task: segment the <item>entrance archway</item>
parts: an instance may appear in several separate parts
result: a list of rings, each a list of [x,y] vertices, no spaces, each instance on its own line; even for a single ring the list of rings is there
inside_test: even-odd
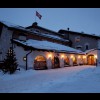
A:
[[[87,60],[87,64],[90,65],[95,65],[95,60],[94,55],[88,55]]]
[[[60,62],[58,57],[57,56],[53,58],[52,61],[53,68],[60,68]]]
[[[70,65],[69,58],[66,56],[64,60],[64,67],[66,67]]]
[[[44,56],[39,55],[39,56],[36,57],[34,61],[34,69],[38,70],[41,69],[42,70],[43,69],[47,69],[47,67],[46,60]]]

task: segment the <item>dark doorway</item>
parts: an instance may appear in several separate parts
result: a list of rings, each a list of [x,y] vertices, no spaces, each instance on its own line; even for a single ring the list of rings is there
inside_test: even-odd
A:
[[[60,68],[60,62],[58,57],[57,56],[52,59],[53,67],[54,68]]]

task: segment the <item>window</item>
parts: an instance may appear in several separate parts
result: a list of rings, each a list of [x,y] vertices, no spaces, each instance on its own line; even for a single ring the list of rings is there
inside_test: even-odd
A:
[[[80,36],[76,36],[78,37],[75,37],[75,42],[79,42],[80,40]]]
[[[2,52],[0,52],[0,61],[2,61]]]
[[[39,30],[35,30],[35,32],[39,33],[40,31]]]
[[[86,43],[85,46],[85,50],[88,50],[89,48],[89,43]]]
[[[26,36],[19,36],[19,40],[21,40],[25,41],[26,40]]]
[[[86,46],[86,50],[90,49],[89,48],[87,44]]]
[[[82,48],[81,44],[80,46],[79,44],[77,47],[76,45],[76,49],[81,50]]]

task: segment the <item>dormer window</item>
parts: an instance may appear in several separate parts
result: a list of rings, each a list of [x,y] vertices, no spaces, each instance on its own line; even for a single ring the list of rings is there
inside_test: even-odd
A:
[[[41,31],[38,30],[34,30],[39,33]]]
[[[26,41],[26,36],[19,36],[19,40]]]
[[[81,50],[82,48],[81,44],[80,46],[79,44],[77,47],[76,45],[76,49]]]
[[[80,36],[76,36],[78,37],[75,37],[75,42],[80,42]]]

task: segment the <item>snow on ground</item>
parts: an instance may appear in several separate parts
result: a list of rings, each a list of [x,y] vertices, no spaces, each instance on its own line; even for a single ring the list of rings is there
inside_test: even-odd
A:
[[[100,93],[100,67],[90,66],[75,66],[73,67],[68,67],[55,69],[43,70],[35,70],[31,69],[26,71],[27,70],[21,69],[20,71],[16,71],[15,74],[9,75],[11,74],[3,74],[1,70],[0,73],[0,93]]]

